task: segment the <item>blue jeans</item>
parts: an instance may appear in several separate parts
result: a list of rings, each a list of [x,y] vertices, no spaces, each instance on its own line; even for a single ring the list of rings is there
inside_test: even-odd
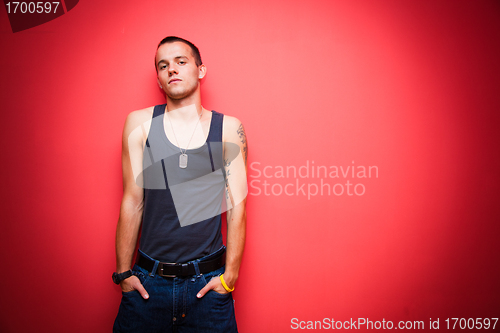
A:
[[[122,292],[122,298],[118,314],[114,323],[113,332],[129,332],[140,333],[171,332],[184,333],[188,332],[205,333],[232,333],[237,331],[232,293],[221,294],[213,290],[208,291],[201,299],[196,297],[197,293],[213,278],[224,272],[225,266],[209,273],[185,277],[167,278],[151,273],[134,264],[133,273],[139,278],[149,295],[149,299],[143,299],[138,291]],[[207,257],[193,261],[197,270],[197,263]]]

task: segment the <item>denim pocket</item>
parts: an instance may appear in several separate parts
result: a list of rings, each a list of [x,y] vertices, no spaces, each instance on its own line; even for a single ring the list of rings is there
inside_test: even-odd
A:
[[[145,287],[151,276],[150,276],[149,272],[138,266],[135,263],[132,269],[133,274],[138,277],[142,285]]]
[[[148,281],[150,277],[149,273],[145,270],[134,264],[132,271],[133,275],[137,277],[140,281],[144,288],[146,286]],[[125,292],[122,291],[122,295],[138,294],[140,293],[136,290],[133,290]]]
[[[219,297],[229,297],[231,294],[231,292],[228,292],[223,294],[216,291],[212,289],[213,290],[211,290],[206,294],[211,295],[213,295]]]
[[[206,286],[210,280],[214,278],[215,278],[219,279],[219,275],[223,274],[225,270],[225,267],[221,267],[221,268],[203,275],[202,276],[205,282]],[[207,295],[212,295],[216,296],[225,297],[229,296],[231,294],[230,292],[226,293],[220,293],[212,289],[208,291]]]
[[[128,296],[136,294],[139,295],[139,292],[136,290],[130,290],[132,291],[128,291],[126,292],[122,291],[122,296]]]

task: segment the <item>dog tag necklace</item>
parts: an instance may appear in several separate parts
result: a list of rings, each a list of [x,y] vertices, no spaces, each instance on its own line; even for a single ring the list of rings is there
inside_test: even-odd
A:
[[[179,149],[181,153],[179,157],[179,167],[185,169],[183,168],[187,168],[188,159],[188,155],[186,153],[189,145],[196,131],[197,126],[200,121],[203,112],[203,108],[202,111],[199,116],[198,120],[196,124],[192,135],[186,147],[187,148],[183,151],[179,144],[174,131],[173,126],[167,112],[167,117],[171,126],[177,146]]]

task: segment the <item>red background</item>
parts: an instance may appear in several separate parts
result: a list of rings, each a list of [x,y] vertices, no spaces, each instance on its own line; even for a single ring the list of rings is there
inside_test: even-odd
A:
[[[276,1],[106,1],[86,0],[58,19],[20,33],[11,32],[5,8],[0,9],[2,148],[2,174],[0,246],[2,257],[0,332],[109,332],[120,303],[120,289],[110,281],[114,266],[114,235],[122,192],[120,155],[121,133],[127,113],[165,101],[156,83],[153,62],[156,44],[166,35],[178,35],[196,43],[209,70],[202,84],[203,106],[238,117],[245,125],[249,141],[249,163],[259,162],[262,167],[315,165],[338,166],[378,166],[379,178],[350,180],[367,187],[363,196],[291,195],[249,195],[247,245],[234,298],[240,332],[292,332],[290,319],[308,320],[366,318],[373,320],[424,320],[441,318],[441,328],[447,317],[471,318],[500,317],[499,284],[499,158],[500,6],[499,1],[288,1],[284,4]],[[251,170],[249,179],[284,185],[297,180],[259,177]],[[319,179],[298,179],[304,183],[318,183]],[[345,179],[325,179],[331,183],[345,183]]]

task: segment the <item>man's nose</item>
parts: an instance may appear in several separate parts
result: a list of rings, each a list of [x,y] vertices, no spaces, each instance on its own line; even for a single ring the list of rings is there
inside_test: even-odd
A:
[[[169,65],[168,71],[170,75],[179,73],[177,71],[177,67],[175,65],[171,65],[170,67]]]

